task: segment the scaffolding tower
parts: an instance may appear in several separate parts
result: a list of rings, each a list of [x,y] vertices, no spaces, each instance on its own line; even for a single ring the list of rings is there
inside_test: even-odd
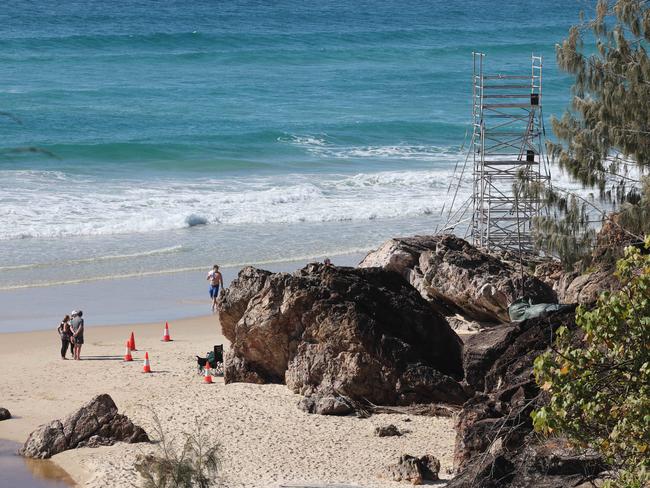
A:
[[[542,108],[542,56],[531,55],[531,75],[489,74],[484,73],[484,53],[474,52],[473,56],[472,137],[469,151],[460,175],[456,175],[457,187],[448,213],[447,228],[453,228],[468,209],[472,211],[467,230],[474,245],[490,250],[531,251],[533,247],[532,219],[541,213],[543,207],[539,192],[520,192],[517,183],[524,181],[535,184],[538,188],[551,183],[545,148]],[[465,208],[453,208],[459,187],[466,181],[466,165],[473,164],[471,175],[472,193],[470,200],[464,204]]]

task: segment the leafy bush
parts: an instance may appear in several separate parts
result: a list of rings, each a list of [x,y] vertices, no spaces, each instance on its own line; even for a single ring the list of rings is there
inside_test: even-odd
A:
[[[220,445],[215,442],[211,442],[209,436],[203,432],[199,418],[195,419],[195,427],[192,433],[183,433],[183,440],[180,450],[176,439],[165,434],[160,418],[154,413],[154,435],[157,441],[158,454],[139,455],[135,468],[142,477],[142,488],[207,488],[217,486],[216,477],[220,468],[219,455]]]
[[[646,486],[650,478],[650,255],[631,246],[625,250],[625,257],[617,263],[617,274],[622,286],[619,292],[602,295],[592,311],[579,306],[576,315],[577,331],[572,333],[564,327],[558,328],[555,349],[537,357],[534,367],[537,382],[549,395],[548,405],[532,413],[535,430],[547,434],[563,434],[577,446],[597,450],[615,471],[616,479],[608,481],[608,486],[633,488]],[[645,238],[646,249],[650,252],[650,237]]]

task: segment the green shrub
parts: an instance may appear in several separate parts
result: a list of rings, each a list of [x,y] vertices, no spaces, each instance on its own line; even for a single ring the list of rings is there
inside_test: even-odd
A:
[[[211,441],[208,435],[203,432],[199,418],[195,419],[195,427],[192,433],[182,433],[183,438],[180,448],[175,440],[165,433],[160,420],[154,411],[154,436],[158,452],[154,454],[139,455],[135,468],[142,477],[142,488],[207,488],[217,486],[217,477],[220,466],[219,457],[220,444]]]
[[[650,479],[650,255],[630,246],[625,251],[625,257],[617,263],[617,273],[622,285],[621,291],[602,295],[592,311],[580,306],[576,313],[577,332],[572,333],[564,327],[558,328],[555,348],[535,359],[534,369],[538,385],[549,394],[548,405],[532,413],[535,428],[539,433],[564,435],[576,446],[597,450],[611,466],[616,476],[607,486],[618,487],[644,487]],[[646,249],[650,252],[650,237],[645,240]]]

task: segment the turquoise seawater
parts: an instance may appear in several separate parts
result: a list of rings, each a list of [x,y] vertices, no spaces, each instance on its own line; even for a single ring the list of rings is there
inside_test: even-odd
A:
[[[573,1],[337,1],[94,1],[13,0],[0,7],[0,110],[17,118],[0,118],[0,290],[197,269],[216,262],[231,266],[307,258],[365,250],[394,235],[433,231],[447,195],[452,167],[463,153],[471,112],[472,50],[485,52],[488,71],[529,74],[531,53],[544,55],[544,115],[560,114],[570,99],[570,80],[555,68],[554,49],[588,3]]]

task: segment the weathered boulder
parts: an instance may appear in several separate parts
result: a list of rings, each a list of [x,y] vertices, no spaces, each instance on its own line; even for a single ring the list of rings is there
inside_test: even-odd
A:
[[[379,249],[368,254],[358,266],[363,267],[379,266],[398,272],[428,300],[435,304],[442,311],[459,311],[464,315],[475,320],[509,322],[507,308],[512,302],[524,294],[532,298],[533,303],[555,303],[557,299],[551,287],[539,279],[521,271],[518,266],[493,255],[483,252],[462,239],[452,235],[439,235],[392,239],[383,244]]]
[[[611,268],[582,274],[570,273],[564,279],[560,281],[557,290],[560,300],[567,303],[590,304],[596,302],[598,298],[603,292],[616,290],[620,287],[620,283],[614,274],[615,270]]]
[[[428,302],[396,273],[378,268],[359,269],[312,264],[294,273],[265,273],[246,267],[221,298],[220,318],[224,334],[232,343],[225,360],[225,382],[286,383],[290,389],[309,398],[301,402],[301,407],[310,412],[344,414],[352,409],[346,398],[388,405],[435,402],[461,403],[468,397],[459,381],[462,377],[462,344],[444,318],[433,310]]]
[[[9,419],[11,418],[11,414],[9,410],[5,408],[0,408],[0,421]]]
[[[393,424],[388,424],[390,425],[376,427],[374,432],[376,437],[382,437],[401,436],[402,432]]]
[[[356,408],[347,399],[334,393],[320,393],[304,397],[299,401],[299,407],[306,412],[311,413],[325,415],[347,415],[353,412]]]
[[[271,273],[267,271],[258,269],[251,266],[247,266],[240,271],[237,278],[233,281],[231,285],[222,292],[218,299],[219,317],[220,323],[223,333],[227,337],[234,336],[234,332],[235,326],[244,313],[250,299],[262,289],[266,280]]]
[[[624,255],[624,248],[629,245],[638,246],[642,245],[638,238],[624,230],[619,224],[620,214],[610,214],[596,236],[596,243],[593,247],[592,254],[587,263],[581,261],[576,264],[576,271],[565,271],[559,262],[550,260],[538,265],[535,270],[535,275],[552,286],[557,295],[560,302],[564,303],[593,304],[603,292],[612,292],[620,289],[620,283],[615,274],[616,268],[614,263]],[[589,264],[589,270],[581,272],[577,271],[585,264]]]
[[[117,407],[110,396],[106,394],[101,394],[63,420],[55,420],[50,423],[41,426],[31,433],[19,453],[25,457],[38,458],[48,458],[63,451],[79,447],[96,447],[102,445],[111,445],[118,441],[130,443],[143,442],[148,442],[149,438],[143,429],[133,424],[126,416],[119,414]]]
[[[386,473],[387,477],[395,481],[407,481],[414,485],[419,485],[426,481],[437,481],[439,478],[440,463],[438,459],[431,455],[426,455],[419,458],[409,455],[402,455],[397,463],[390,465],[386,467]]]

